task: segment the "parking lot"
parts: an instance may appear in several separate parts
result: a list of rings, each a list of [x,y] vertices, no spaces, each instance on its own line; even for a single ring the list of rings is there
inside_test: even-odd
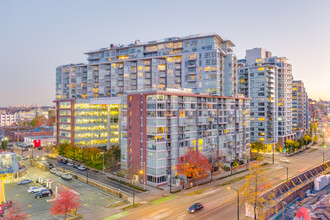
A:
[[[40,169],[27,165],[28,174],[28,178],[35,181],[32,183],[25,185],[17,185],[17,183],[9,183],[5,185],[6,200],[12,200],[20,205],[27,213],[31,219],[63,219],[63,216],[51,216],[49,208],[51,204],[45,201],[52,197],[47,197],[39,199],[35,199],[33,194],[27,192],[28,188],[37,184],[35,182],[37,180],[40,176],[45,179],[53,179],[52,189],[57,186],[58,190],[62,185],[68,187],[69,187],[80,194],[79,196],[81,200],[81,205],[77,212],[83,215],[85,219],[100,219],[118,212],[118,210],[107,208],[110,205],[120,200],[119,199],[111,195],[78,180],[73,179],[69,181],[64,180],[48,171],[43,171]]]

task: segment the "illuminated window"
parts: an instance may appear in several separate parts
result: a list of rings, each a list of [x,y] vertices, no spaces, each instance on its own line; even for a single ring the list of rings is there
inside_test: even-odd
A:
[[[81,97],[83,98],[87,98],[87,94],[82,94]]]
[[[109,61],[113,60],[111,59],[113,58],[109,58]]]
[[[129,55],[121,55],[123,56],[119,56],[118,59],[121,60],[125,60],[129,58]]]
[[[209,67],[204,67],[204,72],[210,72],[211,68]]]
[[[259,121],[265,121],[265,118],[261,117],[262,118],[258,118]]]
[[[174,48],[182,48],[182,42],[177,42],[175,43],[174,44]]]
[[[198,139],[198,145],[203,145],[203,139]]]
[[[185,117],[185,111],[180,111],[180,117]]]
[[[266,69],[264,67],[260,67],[259,66],[258,71],[264,71]]]
[[[112,63],[111,66],[114,68],[116,68],[116,63]]]
[[[158,46],[158,50],[164,49],[164,44],[159,44]]]
[[[71,108],[71,102],[69,101],[67,102],[60,102],[60,108]]]
[[[254,121],[254,118],[252,117],[251,116],[250,121]]]
[[[257,59],[256,58],[256,63],[260,63],[263,62],[263,59],[261,58]]]
[[[129,96],[129,100],[132,101],[132,96]]]
[[[202,68],[200,67],[199,69],[199,73],[202,73]]]
[[[217,67],[216,66],[212,66],[211,69],[212,73],[213,72],[217,71]]]
[[[129,74],[124,74],[124,78],[129,78]]]
[[[190,54],[189,56],[188,54],[188,59],[196,59],[196,54]]]
[[[243,79],[241,79],[240,82],[242,83],[246,80]]]
[[[157,46],[147,46],[145,49],[146,52],[152,52],[157,51]]]
[[[167,43],[166,46],[166,48],[173,48],[173,43]]]
[[[159,64],[158,66],[158,70],[165,70],[166,69],[166,65],[164,64]]]

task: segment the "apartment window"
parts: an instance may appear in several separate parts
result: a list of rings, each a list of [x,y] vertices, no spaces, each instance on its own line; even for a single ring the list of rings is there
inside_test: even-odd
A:
[[[129,135],[130,139],[132,136],[132,134],[130,132]]]
[[[132,145],[132,141],[129,141],[129,145],[131,146]],[[130,151],[131,153],[131,148]]]
[[[129,126],[129,130],[132,130],[132,128],[133,127]]]
[[[132,105],[133,104],[129,103],[129,107],[132,107]]]

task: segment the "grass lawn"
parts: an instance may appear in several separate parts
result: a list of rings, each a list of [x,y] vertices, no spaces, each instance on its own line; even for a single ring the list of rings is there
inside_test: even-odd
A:
[[[175,195],[172,195],[170,196],[165,197],[155,200],[154,200],[150,202],[148,202],[152,205],[153,205],[165,202],[166,201],[170,200],[179,196]]]
[[[104,220],[115,220],[130,214],[130,212],[126,211],[122,212],[116,214],[103,219]]]

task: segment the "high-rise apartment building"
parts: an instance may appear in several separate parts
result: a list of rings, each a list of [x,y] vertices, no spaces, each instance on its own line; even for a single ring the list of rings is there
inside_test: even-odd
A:
[[[251,142],[258,141],[263,141],[267,146],[267,151],[271,152],[275,143],[284,144],[287,139],[295,139],[295,135],[292,131],[292,77],[291,64],[288,63],[286,58],[281,57],[272,56],[270,52],[262,48],[256,48],[246,51],[246,56],[244,60],[239,60],[239,90],[238,92],[243,94],[247,97],[252,97],[250,114],[251,118]]]
[[[303,82],[299,80],[295,80],[294,82],[293,80],[292,102],[292,118],[293,130],[297,135],[298,138],[301,138],[306,132],[308,128],[308,97]]]
[[[232,50],[233,43],[214,34],[196,35],[180,38],[175,37],[157,41],[151,41],[144,43],[137,41],[133,44],[127,45],[110,45],[110,47],[86,53],[88,57],[88,64],[73,64],[57,67],[56,72],[56,135],[57,143],[67,141],[82,146],[96,146],[102,148],[108,148],[114,145],[119,145],[121,149],[121,167],[127,178],[134,178],[155,186],[167,184],[170,179],[170,174],[178,157],[183,155],[190,146],[208,156],[215,153],[223,162],[229,162],[235,159],[247,159],[249,155],[250,118],[249,105],[250,99],[238,96],[237,59]],[[144,170],[143,176],[139,175],[139,170]]]
[[[167,184],[170,174],[174,177],[175,167],[179,157],[183,156],[188,148],[194,148],[208,157],[216,154],[221,161],[232,161],[236,158],[245,159],[249,156],[249,98],[214,96],[203,94],[196,94],[188,92],[174,91],[150,91],[152,92],[134,93],[123,97],[121,115],[121,167],[125,175],[129,178],[142,179],[138,176],[139,170],[144,170],[142,180],[151,185],[158,186]]]
[[[232,52],[233,43],[228,40],[224,40],[219,36],[215,34],[208,34],[204,35],[194,35],[181,38],[175,37],[143,43],[137,40],[134,44],[124,45],[112,45],[108,48],[103,48],[95,51],[87,52],[88,58],[88,64],[74,64],[61,66],[56,69],[56,99],[75,98],[115,97],[128,93],[153,89],[162,90],[166,88],[190,88],[193,92],[200,93],[207,93],[216,95],[235,96],[237,92],[237,61],[236,57]]]

